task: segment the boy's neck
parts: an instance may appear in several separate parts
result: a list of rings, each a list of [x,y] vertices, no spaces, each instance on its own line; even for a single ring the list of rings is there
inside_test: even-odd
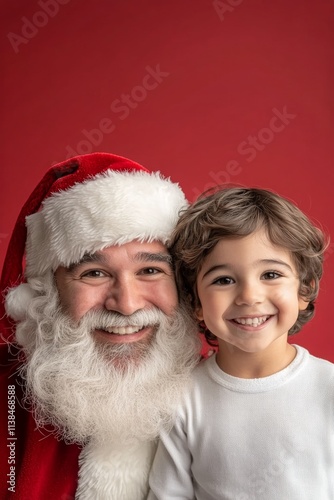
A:
[[[218,352],[216,357],[218,366],[226,373],[235,377],[249,379],[267,377],[284,369],[292,362],[296,355],[296,349],[291,344],[287,343],[277,346],[272,345],[264,351],[251,353],[239,350],[226,344],[220,343]]]

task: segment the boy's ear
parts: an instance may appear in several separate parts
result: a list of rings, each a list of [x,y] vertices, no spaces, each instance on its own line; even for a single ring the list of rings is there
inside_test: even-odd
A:
[[[310,301],[305,300],[303,297],[299,296],[298,303],[299,301],[299,310],[301,310],[301,311],[306,309]],[[313,279],[310,283],[310,288],[314,288],[315,286],[315,282]]]
[[[199,306],[195,308],[195,315],[197,320],[202,321],[204,319],[203,314],[203,310],[201,306]]]
[[[309,303],[310,302],[305,300],[301,297],[300,296],[298,300],[299,304],[299,310],[302,311],[306,309]]]

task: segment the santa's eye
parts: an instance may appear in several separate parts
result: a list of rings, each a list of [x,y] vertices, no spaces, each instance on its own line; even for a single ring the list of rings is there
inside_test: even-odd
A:
[[[97,278],[106,277],[107,275],[107,273],[106,272],[99,269],[91,269],[84,272],[80,275],[80,278]]]

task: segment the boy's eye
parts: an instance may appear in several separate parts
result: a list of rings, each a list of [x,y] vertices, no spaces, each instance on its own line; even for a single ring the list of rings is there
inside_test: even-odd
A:
[[[269,271],[265,273],[262,276],[264,280],[273,280],[281,277],[282,275],[279,273],[275,271]]]
[[[213,284],[222,285],[229,285],[235,283],[234,279],[230,278],[231,277],[223,276],[225,277],[220,277],[215,279],[213,282]]]

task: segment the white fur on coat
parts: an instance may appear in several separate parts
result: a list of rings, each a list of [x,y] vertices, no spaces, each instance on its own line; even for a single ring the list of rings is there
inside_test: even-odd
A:
[[[156,448],[156,441],[147,441],[145,442],[138,442],[122,446],[118,445],[108,444],[98,446],[92,442],[86,445],[82,451],[79,458],[79,479],[76,500],[142,500],[146,499],[148,492],[148,478]]]

